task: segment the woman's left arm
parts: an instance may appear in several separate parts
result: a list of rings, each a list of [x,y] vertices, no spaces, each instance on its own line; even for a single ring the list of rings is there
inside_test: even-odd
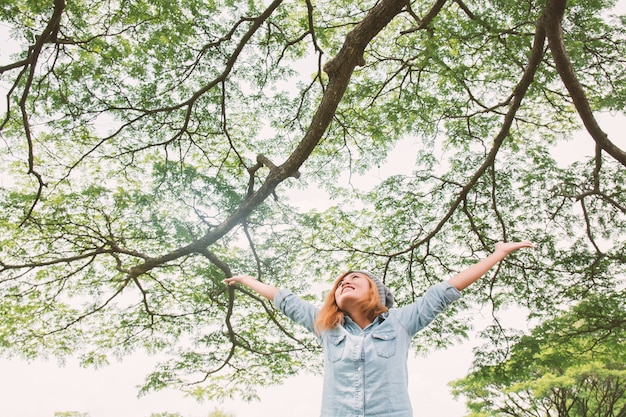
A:
[[[496,243],[494,252],[490,255],[464,270],[447,281],[460,291],[464,289],[481,277],[495,265],[511,253],[522,248],[530,248],[534,246],[531,241],[525,241],[521,242],[500,242]]]

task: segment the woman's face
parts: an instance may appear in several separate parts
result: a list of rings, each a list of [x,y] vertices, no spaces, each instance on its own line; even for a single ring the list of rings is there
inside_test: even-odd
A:
[[[337,284],[335,292],[335,300],[338,306],[341,310],[345,310],[352,302],[357,302],[369,296],[369,292],[371,286],[369,278],[365,274],[358,272],[351,272],[343,277]]]

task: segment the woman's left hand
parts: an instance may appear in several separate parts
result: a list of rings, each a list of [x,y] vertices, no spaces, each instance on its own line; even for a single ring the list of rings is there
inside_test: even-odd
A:
[[[526,248],[530,248],[535,247],[531,241],[511,242],[505,242],[501,241],[496,243],[494,252],[499,252],[505,255],[505,256],[519,249]]]

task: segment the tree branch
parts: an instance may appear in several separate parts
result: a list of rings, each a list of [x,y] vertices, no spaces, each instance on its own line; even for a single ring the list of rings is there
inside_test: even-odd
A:
[[[169,253],[146,261],[131,268],[129,272],[130,278],[144,273],[155,267],[187,255],[198,252],[216,242],[244,219],[269,196],[273,193],[277,186],[286,179],[297,174],[298,170],[315,149],[334,117],[337,108],[346,90],[355,67],[363,62],[363,53],[369,43],[406,5],[408,1],[384,0],[377,4],[357,26],[347,35],[343,46],[337,55],[325,65],[324,70],[329,74],[329,82],[321,101],[304,136],[295,149],[284,163],[270,170],[265,182],[254,192],[225,220],[196,241]]]
[[[508,134],[518,109],[521,105],[522,100],[528,88],[532,83],[537,69],[544,55],[544,45],[546,37],[544,27],[538,23],[536,30],[532,50],[525,71],[513,92],[513,96],[508,110],[504,117],[504,120],[500,131],[494,140],[494,143],[483,163],[468,182],[463,187],[450,207],[448,211],[432,231],[421,239],[415,241],[410,247],[399,252],[396,255],[407,253],[433,238],[452,216],[458,207],[465,199],[476,183],[493,164],[497,154]]]
[[[544,14],[542,23],[547,35],[549,46],[553,56],[557,70],[564,84],[570,95],[578,113],[586,129],[596,143],[606,152],[626,167],[626,153],[618,147],[609,139],[607,134],[603,131],[596,120],[584,90],[575,74],[563,40],[563,31],[561,23],[566,6],[566,0],[548,0]]]

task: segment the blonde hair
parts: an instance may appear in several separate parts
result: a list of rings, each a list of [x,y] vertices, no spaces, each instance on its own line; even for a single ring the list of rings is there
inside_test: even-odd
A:
[[[335,327],[342,323],[345,313],[338,308],[335,297],[335,293],[341,282],[351,272],[349,271],[340,275],[335,281],[331,289],[328,293],[317,317],[315,323],[315,330],[318,334]],[[364,311],[367,318],[372,321],[379,315],[388,311],[388,308],[382,305],[376,284],[369,276],[363,274],[367,279],[370,285],[367,297],[359,303],[359,307]]]

